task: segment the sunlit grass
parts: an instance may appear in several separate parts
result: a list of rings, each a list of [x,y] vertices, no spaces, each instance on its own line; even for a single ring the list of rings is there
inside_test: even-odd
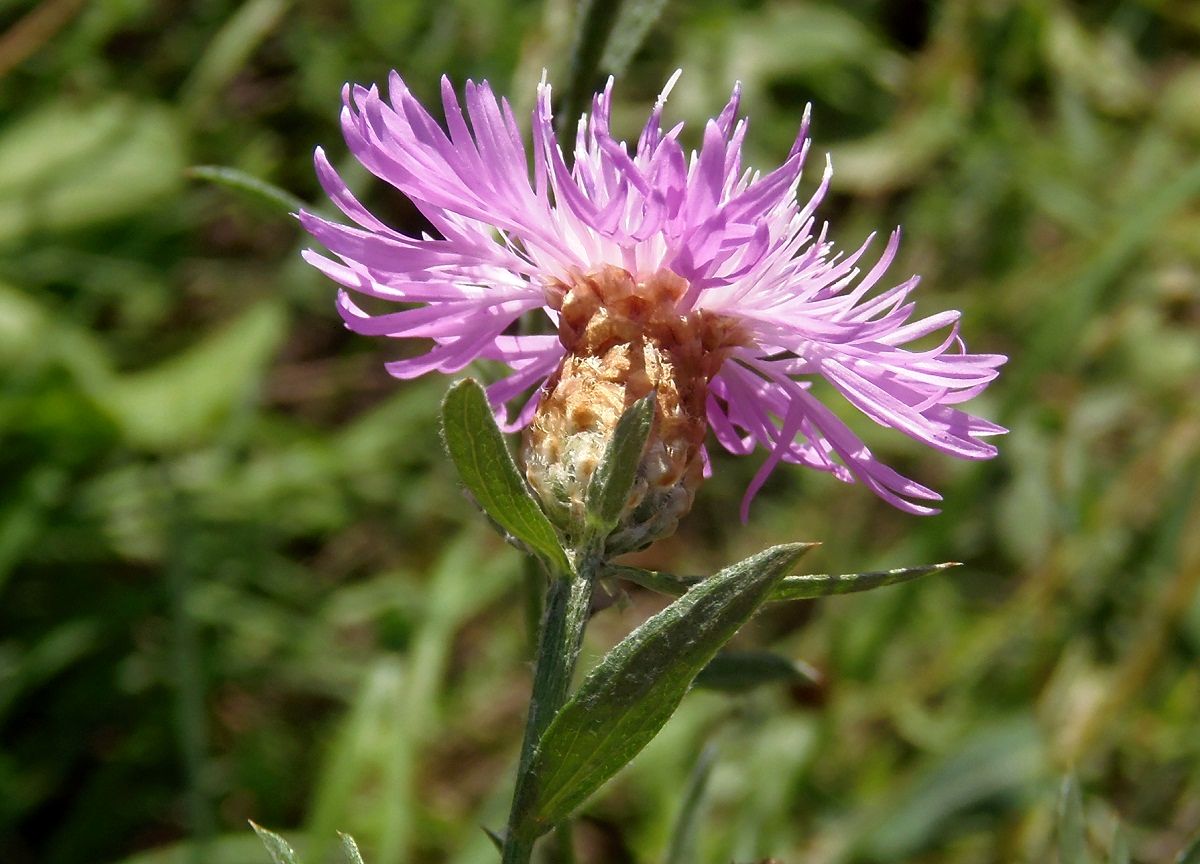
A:
[[[563,77],[568,2],[143,3],[81,4],[0,80],[0,841],[4,864],[192,861],[191,836],[213,864],[265,861],[245,819],[283,829],[313,863],[336,848],[335,828],[355,834],[369,864],[494,861],[482,824],[502,824],[530,678],[520,558],[479,525],[437,445],[439,382],[393,382],[381,364],[403,348],[343,336],[328,287],[297,262],[304,241],[293,219],[249,196],[184,176],[185,165],[228,165],[313,202],[312,147],[343,153],[334,118],[344,80],[380,80],[393,65],[428,99],[441,75],[490,77],[501,91],[527,92],[543,66]],[[814,102],[814,155],[832,154],[838,183],[830,212],[842,245],[856,245],[874,225],[906,228],[896,274],[923,273],[920,304],[964,309],[969,344],[1013,358],[979,411],[1011,427],[996,463],[954,464],[863,428],[870,442],[946,494],[945,515],[917,520],[824,476],[780,472],[763,491],[744,530],[733,515],[756,461],[723,459],[680,532],[633,562],[678,573],[710,572],[772,542],[822,540],[807,569],[826,573],[957,560],[965,566],[907,585],[767,611],[740,639],[811,663],[821,685],[690,696],[659,738],[587,808],[575,835],[584,861],[662,861],[692,763],[710,740],[718,746],[699,820],[698,861],[963,863],[1053,860],[1059,778],[1077,772],[1096,861],[1120,818],[1138,861],[1168,861],[1198,827],[1200,791],[1200,511],[1200,126],[1196,126],[1200,25],[1187,3],[815,3],[671,1],[616,90],[637,118],[676,66],[685,67],[668,115],[695,122],[719,107],[735,77],[745,83],[751,160],[777,164],[806,102]],[[594,621],[585,663],[662,603],[632,588]],[[420,230],[417,213],[381,184],[357,177],[369,206],[398,226]],[[34,6],[0,6],[0,30]]]

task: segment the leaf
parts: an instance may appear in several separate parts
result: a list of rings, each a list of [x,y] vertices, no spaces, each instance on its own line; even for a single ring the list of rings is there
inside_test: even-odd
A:
[[[744,693],[761,686],[776,684],[792,684],[796,683],[813,684],[819,683],[817,672],[806,665],[769,651],[722,651],[714,657],[695,679],[695,687],[734,693]]]
[[[923,576],[959,566],[958,562],[947,562],[941,564],[848,574],[809,574],[790,576],[781,581],[772,592],[767,602],[778,602],[857,592],[913,580]],[[672,596],[680,596],[701,581],[696,577],[682,577],[661,571],[651,571],[625,565],[609,565],[604,572],[605,576],[620,578],[649,589]]]
[[[1118,823],[1115,828],[1113,837],[1112,846],[1109,855],[1108,864],[1130,864],[1131,860],[1128,838],[1122,826]]]
[[[498,853],[503,853],[504,845],[504,836],[500,833],[493,830],[485,826],[480,826],[483,831],[495,848]]]
[[[895,862],[915,860],[919,852],[946,835],[949,826],[960,824],[965,814],[986,803],[1032,794],[1040,782],[1045,758],[1039,727],[1031,716],[1016,714],[999,720],[975,731],[919,770],[911,781],[899,787],[893,795],[893,802],[878,816],[856,830],[852,850],[845,856],[847,860],[861,860]]]
[[[681,577],[662,571],[652,571],[626,565],[609,564],[604,571],[604,577],[619,578],[666,595],[677,597],[682,596],[691,588],[703,581],[701,577]]]
[[[291,0],[247,0],[225,22],[208,46],[181,89],[180,100],[189,115],[198,117],[208,110],[219,92],[243,69],[255,50],[285,18]]]
[[[1083,850],[1085,843],[1085,829],[1081,794],[1076,780],[1070,775],[1063,779],[1060,795],[1058,813],[1058,838],[1059,864],[1080,864],[1083,860]]]
[[[350,835],[339,832],[338,836],[340,838],[344,855],[348,864],[364,864],[361,854],[355,841]]]
[[[547,728],[531,761],[528,798],[515,806],[514,831],[534,838],[563,819],[642,750],[674,712],[697,674],[759,607],[771,591],[813,544],[789,544],[769,549],[728,568],[701,583],[629,634],[595,667]]]
[[[259,837],[246,834],[243,829],[213,838],[203,846],[204,864],[259,864],[263,861],[263,842]],[[187,839],[130,855],[111,864],[194,864],[199,850],[194,840]]]
[[[626,0],[619,13],[611,35],[599,66],[612,75],[619,76],[623,74],[631,60],[645,40],[654,24],[661,16],[667,5],[667,0]]]
[[[395,807],[393,799],[399,794],[404,804],[409,804],[406,772],[412,771],[411,739],[405,735],[404,723],[412,707],[409,678],[401,658],[394,655],[381,655],[363,672],[361,684],[335,737],[316,785],[317,792],[304,833],[310,840],[308,851],[315,860],[328,861],[334,826],[343,825],[356,815],[356,803],[364,793],[363,788],[377,789],[377,812],[386,820],[398,819],[401,823],[390,830],[403,832],[408,829],[407,820],[417,818],[409,810]],[[374,826],[357,823],[359,831]]]
[[[25,293],[0,282],[0,361],[6,370],[14,370],[23,361],[28,363],[31,357],[37,357],[36,349],[40,344],[44,344],[45,334],[54,317],[48,308]]]
[[[443,701],[452,646],[460,628],[511,583],[518,562],[508,556],[485,555],[472,531],[444,540],[440,556],[424,579],[422,598],[403,658],[385,655],[368,671],[315,786],[318,791],[305,832],[309,840],[305,851],[313,861],[328,861],[327,845],[338,828],[354,824],[356,832],[373,835],[373,854],[378,862],[409,861],[414,855],[412,848],[422,819],[419,771],[424,748],[444,727]],[[360,807],[364,796],[374,802],[371,808]]]
[[[468,378],[452,386],[444,399],[442,409],[442,431],[446,448],[464,484],[487,515],[507,532],[545,560],[558,573],[570,573],[570,566],[554,528],[529,491],[516,466],[493,416],[482,387],[473,379]]]
[[[247,309],[242,315],[180,353],[147,370],[110,377],[98,369],[78,372],[83,385],[101,409],[109,413],[131,443],[157,451],[190,446],[212,434],[239,404],[252,396],[257,380],[283,338],[286,317],[280,304],[269,299]]]
[[[1022,364],[1007,377],[1006,395],[1000,411],[1008,412],[1026,403],[1041,376],[1067,362],[1077,345],[1071,335],[1095,314],[1106,289],[1127,269],[1153,238],[1160,236],[1160,228],[1200,193],[1200,158],[1171,169],[1172,179],[1137,196],[1117,224],[1101,233],[1095,253],[1086,256],[1086,264],[1070,277],[1069,282],[1048,295],[1051,299],[1047,309],[1039,310],[1037,322],[1025,336],[1026,348]]]
[[[102,629],[98,621],[84,618],[59,623],[44,635],[19,649],[14,646],[6,646],[6,662],[0,663],[0,721],[5,720],[10,707],[20,703],[21,697],[43,687],[96,649]]]
[[[656,395],[653,392],[629,407],[620,418],[599,465],[593,475],[587,493],[588,521],[598,536],[607,536],[616,528],[626,507],[655,417]]]
[[[666,857],[666,864],[691,864],[695,859],[696,835],[698,834],[700,809],[718,753],[718,748],[714,743],[710,743],[703,749],[691,771],[683,794],[679,812],[671,836]]]
[[[75,103],[63,97],[9,125],[0,140],[0,246],[18,243],[33,233],[72,230],[141,212],[176,190],[182,181],[184,141],[175,114],[163,106],[121,98]]]
[[[251,826],[266,848],[275,864],[300,864],[296,854],[290,845],[280,836],[251,821]]]
[[[961,106],[951,102],[935,102],[921,111],[899,120],[886,129],[856,140],[832,144],[838,178],[837,188],[861,195],[878,195],[897,191],[918,183],[956,141],[964,114]]]
[[[938,564],[896,569],[847,574],[808,574],[789,577],[780,584],[769,599],[773,602],[803,599],[858,592],[909,581],[958,566],[959,562],[946,562]]]
[[[264,372],[284,336],[287,321],[284,306],[276,299],[264,300],[246,308],[238,317],[212,330],[195,343],[151,367],[125,373],[117,373],[101,339],[93,333],[73,325],[52,308],[35,303],[0,285],[0,345],[11,328],[21,328],[22,341],[30,337],[30,345],[41,345],[43,352],[68,370],[88,399],[120,429],[129,444],[156,451],[181,449],[208,440],[240,405],[251,399]],[[0,355],[2,361],[9,358],[7,351]]]
[[[210,182],[243,192],[285,213],[294,213],[306,207],[305,203],[292,193],[235,168],[225,166],[205,165],[198,165],[187,168],[185,173],[188,177]]]
[[[1175,860],[1174,864],[1200,864],[1200,834],[1197,834],[1179,854]]]

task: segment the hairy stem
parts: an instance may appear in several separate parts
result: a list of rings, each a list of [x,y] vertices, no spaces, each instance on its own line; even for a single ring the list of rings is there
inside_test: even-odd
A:
[[[528,864],[537,836],[520,825],[521,811],[530,794],[536,789],[537,778],[530,771],[533,755],[543,732],[567,699],[587,620],[595,578],[600,565],[593,554],[581,554],[576,561],[575,573],[555,575],[548,589],[537,645],[532,694],[521,751],[513,800],[502,856],[502,864]]]

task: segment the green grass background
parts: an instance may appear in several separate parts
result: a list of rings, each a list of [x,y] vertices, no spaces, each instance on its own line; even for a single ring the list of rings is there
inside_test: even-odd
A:
[[[336,128],[342,82],[381,82],[394,66],[424,100],[436,97],[439,75],[486,77],[526,111],[542,67],[565,82],[573,3],[388,0],[0,0],[0,860],[7,864],[247,864],[266,860],[245,819],[286,832],[315,864],[334,859],[335,829],[355,833],[370,864],[494,861],[480,824],[501,825],[530,684],[523,566],[462,499],[436,438],[436,409],[447,380],[391,381],[381,363],[413,348],[349,335],[333,310],[333,288],[298,260],[306,239],[283,209],[186,174],[188,165],[230,165],[321,206],[310,153],[322,143],[372,208],[400,227],[417,225],[411,205],[352,165]],[[1139,862],[1168,862],[1200,823],[1200,7],[1189,0],[671,1],[617,84],[616,130],[631,137],[668,74],[685,68],[667,115],[695,124],[720,109],[735,78],[744,82],[750,164],[770,168],[785,154],[806,102],[814,103],[814,154],[801,192],[813,189],[826,150],[836,171],[823,214],[843,248],[900,223],[907,233],[893,276],[923,273],[919,310],[963,309],[968,344],[1013,358],[978,408],[1011,428],[994,463],[961,465],[855,420],[879,452],[946,494],[945,515],[917,519],[894,511],[867,492],[800,469],[777,470],[742,528],[736,502],[761,458],[722,457],[680,532],[639,557],[640,564],[704,573],[776,541],[823,540],[808,568],[851,571],[958,559],[966,566],[917,583],[768,610],[738,640],[811,663],[822,683],[734,696],[695,691],[656,742],[584,809],[575,834],[581,862],[661,861],[692,763],[708,741],[719,748],[692,858],[698,862],[1053,862],[1058,779],[1076,771],[1083,790],[1091,860],[1101,861],[1119,819]],[[589,662],[663,602],[637,590],[593,620],[584,659]]]

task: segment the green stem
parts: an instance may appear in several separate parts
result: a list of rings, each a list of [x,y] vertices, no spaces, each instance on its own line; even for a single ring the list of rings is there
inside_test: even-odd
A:
[[[555,836],[558,846],[558,864],[576,864],[576,858],[574,850],[573,832],[570,820],[556,824],[555,829]]]
[[[588,616],[595,578],[601,564],[592,554],[581,554],[578,558],[574,574],[556,574],[548,589],[536,654],[532,694],[520,756],[516,784],[502,856],[502,864],[528,864],[537,837],[519,824],[522,810],[538,779],[529,772],[533,755],[543,732],[567,699]]]
[[[559,140],[567,160],[572,158],[577,123],[584,110],[599,73],[599,66],[620,11],[622,0],[579,0],[577,11],[577,25],[571,55],[569,74],[562,100],[555,113]]]
[[[200,647],[195,623],[186,607],[193,574],[189,548],[188,515],[185,505],[174,486],[170,472],[164,468],[163,475],[171,542],[166,581],[170,605],[170,616],[173,639],[172,662],[176,694],[177,733],[185,771],[190,839],[189,859],[197,864],[206,860],[216,828],[206,781],[207,737]]]

